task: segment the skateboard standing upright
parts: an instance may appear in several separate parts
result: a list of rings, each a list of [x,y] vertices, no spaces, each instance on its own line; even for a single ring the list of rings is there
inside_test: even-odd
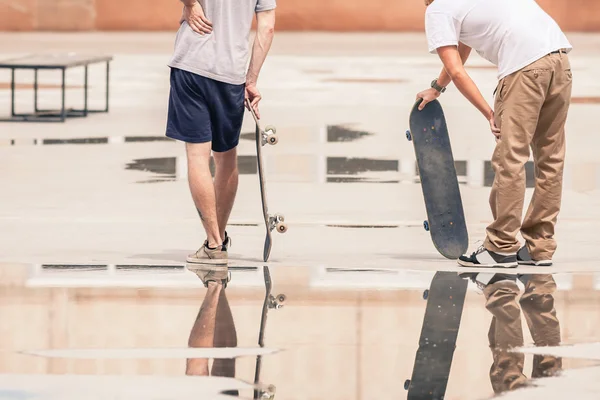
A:
[[[279,309],[283,307],[287,298],[284,294],[280,294],[276,297],[271,294],[272,284],[270,273],[268,266],[263,267],[265,286],[265,296],[262,310],[259,334],[258,343],[261,348],[264,347],[265,330],[266,326],[267,316],[269,309]],[[275,394],[275,385],[271,385],[265,390],[254,389],[254,399],[273,399]],[[260,376],[262,364],[262,355],[257,356],[255,374],[254,384],[258,385],[260,381]]]
[[[455,349],[468,285],[468,281],[459,277],[456,272],[437,272],[432,281],[429,290],[425,291],[423,297],[427,302],[425,314],[413,371],[411,379],[405,382],[405,388],[408,392],[407,400],[443,400],[445,395]]]
[[[267,126],[265,130],[262,129],[259,120],[251,106],[250,101],[247,99],[246,104],[254,119],[256,126],[256,140],[257,158],[258,172],[260,187],[263,214],[266,228],[266,235],[263,254],[263,261],[267,262],[271,252],[272,242],[271,232],[276,229],[280,233],[285,233],[287,230],[287,226],[284,222],[284,216],[279,214],[270,215],[268,210],[266,192],[266,183],[264,171],[262,152],[262,147],[267,144],[273,145],[277,144],[278,140],[275,127]]]
[[[418,100],[410,113],[410,131],[406,132],[407,139],[413,142],[415,151],[418,169],[426,207],[427,219],[424,223],[424,228],[429,231],[435,247],[444,257],[451,259],[458,259],[468,249],[468,235],[460,191],[449,136],[444,114],[440,103],[436,100],[426,105],[423,110],[419,112],[418,107],[422,100]]]

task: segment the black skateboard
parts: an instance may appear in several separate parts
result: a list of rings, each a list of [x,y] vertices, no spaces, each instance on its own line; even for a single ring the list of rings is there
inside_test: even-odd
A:
[[[407,139],[413,142],[415,151],[418,169],[426,207],[427,219],[424,223],[424,228],[429,231],[435,247],[444,257],[451,259],[457,259],[467,251],[468,245],[468,235],[460,191],[447,127],[441,104],[436,100],[426,105],[425,109],[419,112],[418,107],[422,100],[420,98],[412,109],[410,116],[410,131],[406,131]]]
[[[429,289],[424,292],[423,297],[427,302],[425,314],[413,371],[411,379],[405,382],[405,388],[408,392],[407,400],[443,400],[445,395],[455,349],[468,285],[468,281],[459,277],[456,272],[437,272],[432,281]]]
[[[269,215],[266,193],[266,181],[264,173],[264,169],[262,153],[262,147],[267,144],[274,145],[278,143],[278,139],[275,127],[268,125],[264,131],[261,127],[260,122],[247,99],[246,104],[253,117],[256,127],[256,139],[257,161],[261,198],[263,215],[266,228],[266,235],[263,253],[263,261],[267,262],[270,255],[272,244],[271,232],[276,229],[280,233],[285,233],[287,230],[287,226],[284,222],[284,216],[279,214]]]
[[[263,267],[265,286],[265,296],[262,310],[260,328],[259,332],[258,343],[261,348],[264,347],[265,331],[268,311],[271,309],[279,309],[283,307],[287,298],[284,294],[280,294],[276,297],[271,294],[272,288],[272,283],[270,273],[268,266]],[[256,389],[254,392],[254,400],[263,399],[274,399],[276,389],[274,385],[270,385],[264,390]],[[254,384],[258,385],[260,381],[260,376],[262,364],[262,356],[258,355],[256,361]]]

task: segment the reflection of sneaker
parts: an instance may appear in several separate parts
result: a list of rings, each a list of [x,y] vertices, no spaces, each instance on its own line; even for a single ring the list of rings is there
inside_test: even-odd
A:
[[[208,282],[214,282],[222,284],[225,289],[228,283],[231,279],[231,277],[227,266],[214,266],[194,264],[187,264],[187,269],[196,274],[202,281],[205,287],[208,287]]]
[[[516,277],[511,275],[492,273],[459,273],[459,277],[463,279],[470,279],[474,283],[482,293],[487,286],[494,284],[498,282],[507,280],[516,281]]]
[[[458,261],[458,264],[465,267],[490,268],[514,268],[518,266],[517,258],[516,254],[509,254],[509,255],[497,253],[490,251],[481,246],[480,248],[469,256],[465,255],[461,256]]]
[[[222,265],[227,265],[228,261],[228,255],[226,249],[223,248],[223,246],[219,246],[215,249],[210,249],[208,246],[208,242],[205,242],[199,250],[192,254],[188,255],[186,260],[188,263],[195,264]]]
[[[545,266],[552,266],[553,264],[552,260],[541,260],[537,261],[532,259],[527,247],[525,246],[518,251],[517,256],[518,264],[521,265]]]

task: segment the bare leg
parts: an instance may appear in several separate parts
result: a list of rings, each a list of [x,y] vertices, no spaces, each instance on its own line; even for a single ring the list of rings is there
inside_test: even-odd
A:
[[[214,282],[209,282],[206,295],[195,322],[190,333],[188,344],[189,348],[212,348],[214,343],[217,308],[222,290],[223,286]],[[209,360],[205,358],[201,359],[187,359],[186,368],[186,375],[209,376],[208,364]]]
[[[214,343],[214,347],[237,347],[237,336],[233,318],[229,304],[226,295],[226,290],[221,291],[217,310]],[[236,359],[215,359],[212,368],[212,376],[235,377],[235,371]]]
[[[217,208],[216,206],[219,231],[221,239],[224,240],[226,227],[233,207],[237,191],[239,173],[237,163],[237,149],[235,148],[229,151],[221,153],[213,153],[215,164],[215,175],[214,184]]]
[[[211,147],[211,142],[197,144],[187,143],[186,146],[188,165],[188,178],[190,190],[196,207],[199,212],[206,233],[209,246],[212,248],[222,245],[222,241],[219,230],[216,207],[216,199],[214,186],[209,166]]]

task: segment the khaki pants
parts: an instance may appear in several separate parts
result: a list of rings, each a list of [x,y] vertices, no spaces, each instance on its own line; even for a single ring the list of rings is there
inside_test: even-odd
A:
[[[486,249],[500,253],[516,253],[520,247],[517,236],[520,230],[526,242],[533,260],[551,260],[557,247],[554,238],[555,227],[561,204],[563,173],[565,153],[565,125],[571,97],[572,77],[569,60],[566,54],[549,54],[521,70],[506,77],[499,82],[495,104],[497,126],[501,129],[501,138],[498,142],[492,160],[495,177],[490,198],[490,203],[494,221],[487,229]],[[532,201],[522,223],[524,201],[526,185],[525,166],[530,157],[530,147],[533,152],[536,185]]]
[[[555,311],[553,294],[557,288],[552,275],[527,275],[524,294],[517,303],[517,298],[520,292],[516,282],[512,280],[504,280],[488,285],[484,291],[486,299],[486,307],[493,317],[488,336],[493,356],[493,363],[490,370],[490,378],[495,394],[521,387],[528,381],[523,373],[524,361],[524,354],[510,350],[524,345],[521,321],[521,309],[524,315],[534,342],[535,346],[559,346],[561,341],[560,332],[560,325]],[[550,356],[535,355],[533,362],[532,378],[538,378],[556,375],[562,368],[562,359]]]

